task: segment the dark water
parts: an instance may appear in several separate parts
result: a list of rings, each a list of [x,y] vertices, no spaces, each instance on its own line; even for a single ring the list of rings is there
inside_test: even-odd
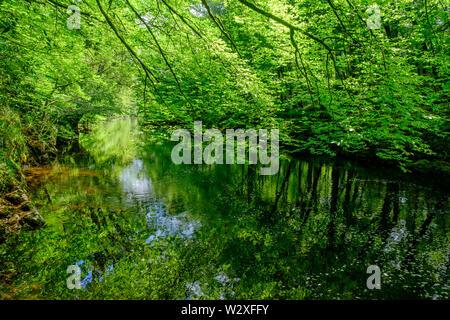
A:
[[[2,298],[93,299],[201,299],[205,298],[244,299],[395,299],[406,298],[449,299],[449,193],[445,190],[428,183],[402,179],[396,174],[359,167],[347,162],[326,162],[316,159],[283,159],[278,175],[260,176],[257,166],[229,165],[174,165],[170,159],[171,145],[152,136],[139,134],[127,119],[110,123],[82,138],[81,143],[88,152],[75,158],[64,158],[47,170],[30,170],[28,179],[40,211],[48,224],[38,232],[24,233],[0,247],[0,294]],[[79,266],[82,273],[81,290],[67,288],[67,268],[71,265]],[[368,290],[366,283],[369,265],[377,265],[381,271],[381,289]]]

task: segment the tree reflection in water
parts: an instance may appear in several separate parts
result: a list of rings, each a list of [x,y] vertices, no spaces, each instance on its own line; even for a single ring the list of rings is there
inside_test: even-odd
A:
[[[171,145],[148,136],[138,140],[131,124],[109,124],[114,130],[103,129],[95,131],[85,142],[84,147],[89,152],[74,163],[59,164],[74,174],[42,175],[34,195],[47,221],[47,226],[36,233],[24,233],[0,247],[0,270],[14,270],[13,276],[0,287],[6,294],[18,297],[57,298],[97,298],[169,299],[210,298],[271,299],[344,299],[449,298],[448,275],[449,258],[448,193],[428,183],[403,179],[394,174],[363,168],[344,161],[326,162],[312,158],[282,160],[278,174],[271,176],[260,176],[258,166],[230,165],[174,165],[170,160]],[[82,268],[83,290],[68,290],[66,286],[67,266],[77,263]],[[382,274],[380,290],[369,290],[366,286],[368,265],[379,265]],[[120,141],[120,147],[113,148],[107,141]],[[96,174],[76,174],[89,170]],[[50,203],[44,189],[48,191]]]

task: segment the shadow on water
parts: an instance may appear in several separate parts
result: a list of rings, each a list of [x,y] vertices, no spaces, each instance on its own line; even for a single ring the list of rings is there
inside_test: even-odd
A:
[[[230,165],[174,165],[170,159],[171,145],[151,135],[141,135],[131,120],[119,120],[97,127],[89,136],[81,137],[81,144],[87,151],[87,156],[75,162],[68,159],[41,174],[30,173],[35,196],[48,225],[37,233],[24,233],[0,247],[0,271],[3,275],[2,298],[16,297],[69,299],[86,298],[180,299],[203,298],[277,299],[387,299],[410,298],[449,299],[449,260],[448,193],[429,184],[417,183],[352,165],[347,162],[326,162],[311,158],[282,160],[278,174],[271,176],[260,176],[258,166]],[[66,285],[67,269],[71,265],[78,265],[82,271],[82,290],[69,290]],[[372,264],[381,268],[381,290],[369,290],[366,285],[367,269]]]

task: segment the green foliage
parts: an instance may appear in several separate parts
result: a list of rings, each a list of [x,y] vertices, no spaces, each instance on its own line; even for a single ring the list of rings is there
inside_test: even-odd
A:
[[[43,144],[54,145],[58,139],[70,140],[77,136],[79,120],[101,115],[138,113],[140,123],[145,126],[169,128],[174,125],[186,125],[194,120],[202,120],[207,127],[230,128],[280,127],[285,151],[332,155],[343,154],[380,161],[407,168],[419,160],[448,162],[448,96],[449,92],[448,25],[448,10],[435,0],[412,4],[407,1],[379,1],[381,29],[369,29],[366,23],[370,13],[365,11],[372,3],[368,1],[304,1],[300,3],[286,0],[268,2],[231,0],[220,2],[209,2],[209,11],[201,2],[161,0],[151,3],[138,0],[106,2],[90,0],[79,4],[81,12],[81,29],[69,30],[66,25],[67,13],[55,15],[55,11],[64,11],[63,5],[26,4],[22,1],[2,2],[1,49],[2,60],[0,98],[3,105],[17,111],[33,122],[30,134]]]
[[[78,142],[104,169],[112,163],[127,164],[135,157],[138,145],[130,132],[131,122],[98,123],[98,119],[109,119],[124,115],[136,117],[143,128],[165,131],[175,127],[191,128],[193,120],[202,120],[205,128],[279,128],[283,151],[333,157],[343,156],[396,166],[405,171],[414,170],[448,174],[450,62],[449,55],[449,10],[439,0],[417,1],[377,1],[381,14],[380,29],[369,29],[366,23],[372,13],[366,11],[374,2],[367,0],[279,0],[275,1],[245,0],[202,1],[198,0],[84,0],[80,3],[81,29],[69,29],[67,25],[69,1],[48,1],[0,0],[0,193],[6,193],[21,180],[23,165],[47,164],[69,145],[77,151]],[[298,207],[277,209],[279,196],[292,197],[279,188],[278,180],[259,190],[265,199],[251,199],[251,191],[244,198],[235,184],[231,198],[219,190],[209,190],[210,185],[239,170],[225,169],[215,177],[208,170],[198,178],[197,168],[173,167],[166,158],[156,165],[162,172],[153,175],[190,174],[178,187],[161,185],[170,195],[173,190],[202,213],[210,209],[210,203],[199,203],[190,194],[222,197],[215,204],[229,209],[229,215],[239,222],[226,239],[216,236],[229,229],[216,226],[188,244],[199,250],[180,249],[180,239],[171,239],[149,248],[145,243],[144,234],[133,235],[140,218],[99,206],[100,198],[89,206],[79,200],[88,195],[68,192],[47,207],[49,227],[41,233],[24,235],[24,243],[42,241],[42,251],[35,253],[20,245],[11,255],[37,261],[23,266],[22,271],[44,286],[42,296],[54,298],[74,298],[75,294],[64,291],[65,266],[76,261],[85,261],[87,270],[101,274],[85,297],[119,298],[122,291],[135,298],[181,298],[200,282],[206,284],[208,297],[218,297],[223,293],[216,280],[208,275],[208,260],[218,264],[216,270],[241,278],[233,292],[240,298],[335,298],[325,289],[312,288],[319,278],[343,298],[353,297],[352,290],[361,279],[344,276],[359,273],[363,263],[355,262],[340,276],[342,265],[322,266],[319,256],[328,254],[330,246],[339,244],[353,261],[359,261],[351,249],[369,243],[368,258],[389,261],[390,253],[384,253],[380,245],[387,240],[369,226],[382,224],[387,213],[382,210],[380,219],[370,216],[381,202],[390,208],[389,192],[383,202],[376,191],[363,196],[367,207],[359,209],[357,218],[348,216],[348,207],[341,206],[344,216],[334,217],[314,195],[329,196],[328,183],[322,182],[318,191],[310,181],[337,179],[329,172],[307,169],[310,174],[297,177],[299,186],[314,190],[303,195],[300,205],[302,216],[291,217]],[[425,294],[411,290],[409,295],[431,298],[433,282],[444,259],[439,244],[448,242],[439,230],[438,240],[418,242],[414,236],[396,249],[408,265],[408,274],[391,267],[391,295],[408,296],[408,288],[395,285],[401,275],[417,285],[417,273],[424,274]],[[412,246],[419,257],[420,263],[411,263],[408,253]],[[114,275],[106,278],[108,263],[117,264]],[[335,233],[317,239],[313,237],[327,228]],[[266,216],[273,211],[286,216],[272,221]],[[121,166],[115,166],[110,179],[117,179]],[[66,208],[73,201],[80,201],[78,210]],[[403,211],[403,217],[415,225],[416,221]],[[149,259],[167,262],[153,267]],[[346,179],[347,191],[353,190],[351,179]],[[120,229],[132,239],[116,240],[122,236]],[[256,266],[262,266],[263,274],[253,273]],[[414,235],[427,236],[409,226]],[[150,286],[137,286],[138,281],[146,281]],[[282,171],[291,183],[291,172]],[[330,197],[338,202],[335,189]],[[313,210],[316,216],[307,220]]]

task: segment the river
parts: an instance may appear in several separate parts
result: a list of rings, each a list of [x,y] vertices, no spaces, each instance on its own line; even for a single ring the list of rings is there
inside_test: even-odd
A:
[[[80,139],[85,152],[63,156],[49,167],[27,169],[27,177],[36,206],[46,220],[46,226],[35,232],[22,232],[19,236],[0,247],[0,268],[4,274],[0,292],[1,298],[58,299],[371,299],[449,299],[449,193],[431,181],[408,178],[394,170],[363,167],[344,160],[326,160],[312,157],[302,158],[283,157],[278,174],[261,177],[257,165],[174,165],[169,157],[173,144],[155,134],[140,132],[131,120],[123,119],[105,123]],[[368,289],[368,266],[377,266],[380,271],[380,289]],[[81,269],[80,289],[68,287],[69,265]]]

